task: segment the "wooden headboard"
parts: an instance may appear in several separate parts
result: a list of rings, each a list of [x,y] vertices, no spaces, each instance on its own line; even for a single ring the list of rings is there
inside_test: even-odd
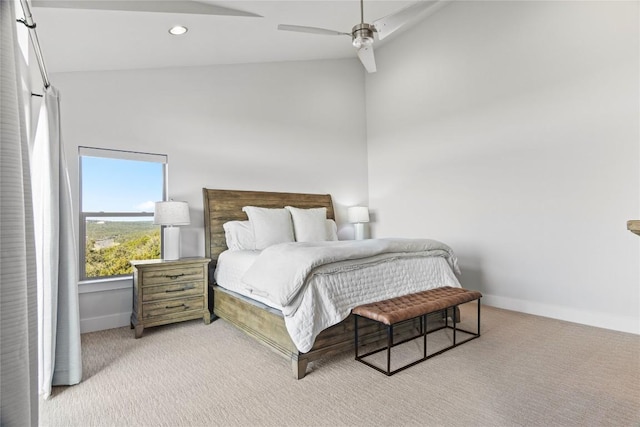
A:
[[[327,194],[323,195],[318,194],[288,193],[230,190],[220,190],[203,188],[204,214],[205,240],[205,256],[212,259],[211,267],[215,267],[219,253],[227,249],[223,227],[224,222],[235,220],[248,220],[247,215],[241,209],[245,206],[256,206],[270,208],[283,208],[287,206],[302,208],[308,208],[327,207],[327,219],[335,219],[334,211],[331,196]]]

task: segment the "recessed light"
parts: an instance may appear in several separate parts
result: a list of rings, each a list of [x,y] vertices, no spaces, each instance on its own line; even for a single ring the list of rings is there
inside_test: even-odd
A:
[[[184,26],[179,26],[174,26],[173,27],[169,29],[169,33],[173,35],[180,35],[185,34],[188,30],[188,28]]]

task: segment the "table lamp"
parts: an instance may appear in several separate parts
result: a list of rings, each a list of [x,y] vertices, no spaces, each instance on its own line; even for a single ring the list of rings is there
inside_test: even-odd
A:
[[[369,223],[369,212],[367,207],[361,206],[356,206],[348,208],[348,221],[354,224],[354,236],[355,240],[364,240],[364,223]]]
[[[163,260],[176,260],[180,258],[180,230],[179,225],[190,225],[189,208],[187,202],[171,201],[155,202],[154,220],[154,224],[165,226],[163,234]]]

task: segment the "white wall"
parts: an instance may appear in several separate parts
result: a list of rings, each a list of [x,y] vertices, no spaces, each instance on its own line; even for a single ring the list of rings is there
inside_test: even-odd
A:
[[[204,256],[202,188],[322,193],[332,193],[341,238],[351,238],[351,226],[345,226],[346,206],[368,202],[363,71],[356,59],[330,61],[297,62],[188,68],[53,74],[50,80],[60,89],[64,142],[69,163],[75,211],[78,212],[77,146],[87,146],[166,154],[169,159],[169,197],[189,202],[192,225],[181,228],[183,256]],[[82,331],[127,325],[131,307],[131,280],[105,284],[80,284]]]
[[[371,224],[375,236],[418,236],[435,238],[449,243],[460,256],[463,286],[481,290],[490,305],[640,334],[640,239],[626,230],[626,220],[640,218],[639,53],[639,2],[467,2],[457,1],[376,51],[379,72],[366,78],[370,204],[377,221]]]

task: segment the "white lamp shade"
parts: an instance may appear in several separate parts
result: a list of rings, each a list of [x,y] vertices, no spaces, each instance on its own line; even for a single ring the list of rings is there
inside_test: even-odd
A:
[[[154,220],[154,224],[159,225],[190,225],[190,220],[188,203],[177,201],[163,201],[155,203]]]
[[[370,219],[369,218],[369,211],[367,207],[361,206],[356,206],[348,208],[348,221],[351,223],[368,223]]]

